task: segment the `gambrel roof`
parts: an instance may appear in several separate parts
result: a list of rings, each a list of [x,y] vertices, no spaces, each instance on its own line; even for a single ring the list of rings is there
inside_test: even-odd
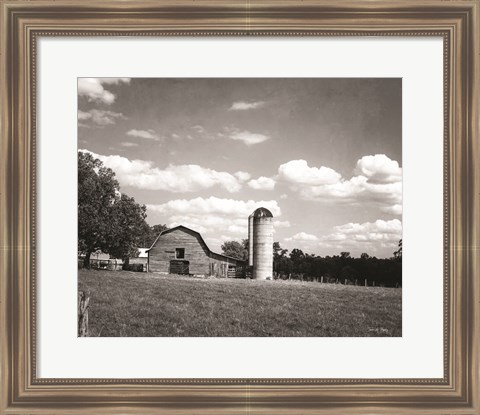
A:
[[[169,229],[165,230],[160,233],[155,240],[152,245],[147,251],[148,252],[154,247],[161,236],[175,231],[182,231],[190,234],[195,236],[204,249],[208,256],[214,256],[223,258],[227,260],[239,262],[246,262],[242,260],[222,254],[216,253],[210,250],[200,233],[196,231],[182,225],[180,225]]]

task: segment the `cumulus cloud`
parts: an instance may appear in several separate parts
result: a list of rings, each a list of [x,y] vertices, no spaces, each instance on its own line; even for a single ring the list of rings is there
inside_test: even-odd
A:
[[[91,153],[95,157],[101,160],[105,166],[110,168],[114,171],[121,186],[130,186],[142,189],[155,190],[161,190],[173,192],[192,192],[219,186],[232,193],[240,191],[243,182],[234,175],[226,172],[221,172],[197,165],[177,165],[171,164],[164,168],[155,167],[151,161],[137,160],[131,160],[125,157],[117,155],[110,155],[106,156],[93,153],[86,150],[79,150]]]
[[[121,146],[126,147],[137,147],[138,145],[138,143],[127,142],[124,142],[120,143]]]
[[[402,170],[396,161],[392,160],[382,153],[372,156],[366,156],[357,161],[354,171],[356,175],[349,179],[342,178],[340,174],[329,168],[322,166],[318,168],[309,166],[305,160],[293,160],[279,166],[277,181],[281,181],[289,185],[302,199],[330,203],[338,203],[378,207],[382,212],[400,216],[402,212]]]
[[[301,159],[299,160],[292,160],[280,166],[278,170],[279,178],[285,182],[300,185],[322,185],[336,183],[340,180],[341,175],[334,170],[330,168],[322,166],[320,168],[308,166],[307,161]]]
[[[240,200],[212,197],[206,198],[199,197],[192,199],[182,199],[172,200],[160,205],[147,205],[147,213],[156,217],[161,223],[166,222],[170,227],[181,225],[186,226],[203,234],[215,245],[219,242],[218,235],[222,234],[222,240],[240,240],[248,237],[248,217],[257,207],[265,207],[270,210],[275,217],[281,216],[280,208],[275,200],[260,201],[248,200]],[[290,227],[289,221],[274,221],[274,227]]]
[[[402,237],[402,221],[395,219],[386,221],[378,219],[374,222],[356,223],[348,223],[343,225],[335,226],[332,233],[321,238],[319,244],[324,247],[335,248],[341,250],[350,249],[352,248],[360,252],[375,252],[381,248],[385,248],[396,249],[398,242]]]
[[[312,234],[310,234],[303,232],[301,232],[296,234],[291,237],[285,238],[286,241],[294,241],[313,242],[317,241],[320,239],[318,237]]]
[[[257,179],[250,180],[248,183],[248,186],[256,190],[273,190],[275,186],[275,180],[267,177],[262,176]]]
[[[130,129],[126,134],[126,135],[145,139],[149,139],[157,141],[161,139],[160,138],[157,133],[152,129],[144,130]]]
[[[266,102],[262,101],[252,101],[248,102],[244,101],[237,101],[239,102],[234,102],[230,108],[229,107],[229,111],[242,110],[247,110],[260,108],[264,106]]]
[[[244,182],[248,181],[251,177],[251,175],[247,172],[241,171],[239,171],[233,174],[237,177],[237,178],[243,182]]]
[[[108,85],[129,84],[131,79],[132,78],[78,78],[78,95],[87,97],[88,100],[92,102],[97,102],[107,104],[112,104],[115,100],[115,96],[112,92],[105,89],[104,85]]]
[[[355,171],[356,175],[361,175],[367,177],[371,183],[388,183],[401,182],[402,178],[402,170],[397,161],[392,160],[383,154],[376,154],[362,157],[357,163]]]
[[[234,130],[228,134],[228,137],[233,140],[240,141],[249,146],[262,143],[262,142],[266,141],[271,138],[267,135],[256,133],[252,133],[248,131],[244,131]]]
[[[247,200],[249,201],[212,197],[206,198],[199,197],[192,199],[182,199],[172,200],[160,205],[148,205],[147,208],[162,214],[168,215],[172,213],[181,214],[198,214],[203,215],[216,214],[232,216],[246,220],[251,213],[259,207],[264,207],[270,210],[275,218],[280,216],[281,212],[280,208],[275,200],[265,201],[261,201]]]
[[[126,117],[121,113],[110,111],[93,109],[86,112],[79,110],[78,113],[78,121],[89,121],[93,124],[100,126],[112,125],[115,124],[118,119],[126,119]],[[81,124],[85,126],[87,125]]]

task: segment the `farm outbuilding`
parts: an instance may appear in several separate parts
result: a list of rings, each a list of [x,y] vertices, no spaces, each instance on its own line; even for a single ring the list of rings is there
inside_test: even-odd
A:
[[[161,273],[226,277],[243,277],[246,269],[246,262],[241,260],[213,252],[208,247],[199,232],[197,232],[184,226],[178,226],[161,232],[151,247],[148,251],[148,263],[147,268],[148,272],[154,272]]]

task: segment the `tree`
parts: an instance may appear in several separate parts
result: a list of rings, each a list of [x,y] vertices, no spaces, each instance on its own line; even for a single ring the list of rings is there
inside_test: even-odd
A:
[[[241,243],[237,241],[226,241],[221,247],[223,253],[228,256],[242,260],[244,260],[248,259],[248,249],[246,249],[244,243]]]
[[[395,259],[400,260],[402,259],[402,239],[400,239],[398,243],[398,250],[393,253]]]
[[[295,248],[290,252],[290,259],[295,263],[297,263],[301,261],[305,258],[305,256],[302,250]]]
[[[286,249],[282,249],[279,242],[274,242],[273,247],[273,251],[274,261],[279,259],[285,256],[288,252],[288,250]]]
[[[135,202],[134,198],[126,195],[122,194],[113,205],[111,210],[112,218],[111,228],[109,231],[107,239],[107,252],[116,258],[120,258],[128,265],[129,258],[137,256],[138,252],[138,248],[141,244],[145,230],[148,226],[145,221],[146,215],[146,207]]]
[[[137,204],[133,198],[121,193],[113,171],[105,167],[101,161],[93,157],[90,153],[78,152],[78,250],[85,253],[84,266],[89,269],[91,253],[100,250],[127,261],[129,257],[137,255],[137,249],[141,242],[141,238],[148,227],[145,221],[146,215],[146,206]]]
[[[141,242],[141,246],[147,248],[151,247],[161,232],[168,229],[168,227],[164,224],[156,224],[158,225],[149,226],[147,225],[143,236]]]
[[[100,160],[94,158],[90,153],[82,152],[78,152],[78,251],[85,253],[84,264],[85,267],[89,269],[91,253],[101,249],[108,253],[107,241],[107,237],[111,228],[112,215],[111,214],[112,207],[119,191],[119,185],[115,178],[114,172],[110,169],[105,167]]]

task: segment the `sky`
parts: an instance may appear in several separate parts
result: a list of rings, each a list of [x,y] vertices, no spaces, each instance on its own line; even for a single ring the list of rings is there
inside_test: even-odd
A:
[[[78,149],[90,152],[115,172],[122,192],[134,197],[137,202],[147,206],[148,224],[184,225],[201,233],[210,249],[220,253],[223,241],[245,239],[248,235],[248,216],[260,205],[270,209],[274,217],[274,239],[285,249],[299,248],[305,253],[327,256],[346,251],[357,257],[363,252],[379,257],[391,257],[402,235],[402,82],[400,78],[249,78],[185,79],[95,78],[78,78]]]

